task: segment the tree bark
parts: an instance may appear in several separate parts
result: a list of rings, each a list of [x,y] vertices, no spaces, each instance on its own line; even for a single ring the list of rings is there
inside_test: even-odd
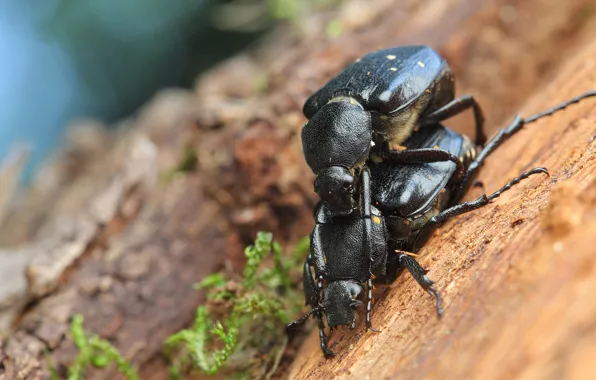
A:
[[[25,210],[11,215],[2,237],[18,236],[18,242],[34,240],[26,254],[34,258],[27,269],[28,281],[16,295],[21,302],[2,314],[13,327],[0,347],[0,378],[36,379],[49,377],[47,352],[61,371],[71,362],[76,352],[68,333],[70,316],[82,311],[86,329],[108,339],[141,369],[142,379],[164,379],[167,373],[161,350],[164,338],[189,323],[202,297],[191,286],[228,260],[240,265],[243,247],[252,240],[257,229],[272,231],[278,240],[291,243],[312,230],[312,209],[316,200],[310,172],[302,156],[299,132],[304,119],[300,111],[305,98],[346,64],[379,46],[419,43],[430,44],[448,59],[456,72],[459,93],[474,93],[486,112],[489,130],[511,116],[518,105],[595,33],[593,1],[523,0],[504,4],[500,1],[377,0],[369,2],[351,2],[336,17],[345,26],[339,39],[323,38],[327,18],[315,16],[299,39],[292,31],[273,36],[251,55],[240,55],[203,77],[194,94],[166,94],[150,104],[133,123],[131,134],[115,136],[109,143],[131,138],[106,154],[102,151],[88,161],[100,161],[101,171],[75,161],[81,176],[64,182],[58,192],[44,192]],[[555,326],[557,337],[576,332],[579,356],[558,351],[558,357],[579,360],[590,355],[589,334],[580,334],[587,313],[574,299],[583,299],[583,286],[589,289],[588,231],[593,231],[591,177],[593,150],[593,103],[587,102],[523,132],[492,157],[480,176],[489,191],[530,165],[546,165],[554,175],[550,182],[537,178],[528,180],[493,204],[444,226],[423,252],[422,260],[446,298],[447,316],[439,323],[433,317],[431,303],[406,275],[397,280],[376,307],[373,322],[385,331],[377,336],[359,331],[334,337],[339,358],[324,362],[312,336],[292,368],[294,378],[340,376],[360,378],[376,374],[404,377],[447,376],[450,365],[461,376],[481,373],[492,364],[519,354],[508,373],[522,374],[531,358],[545,360],[540,347],[544,338],[531,322],[554,314],[537,315],[540,308],[550,310],[551,298],[570,308],[569,324]],[[584,51],[585,67],[580,56],[573,58],[557,88],[551,86],[523,110],[537,111],[594,86],[592,46]],[[189,173],[167,176],[183,157],[186,145],[193,147],[198,159],[197,169]],[[513,349],[508,345],[520,334],[512,326],[531,331],[526,344]],[[452,121],[458,131],[472,131],[468,116]],[[496,355],[494,362],[479,358],[479,345],[486,342],[485,352]],[[267,77],[265,90],[255,91],[255,78]],[[112,377],[111,369],[89,374],[89,378]],[[586,260],[581,274],[574,275],[581,260]],[[569,194],[581,194],[575,204]],[[553,245],[563,252],[552,256]]]

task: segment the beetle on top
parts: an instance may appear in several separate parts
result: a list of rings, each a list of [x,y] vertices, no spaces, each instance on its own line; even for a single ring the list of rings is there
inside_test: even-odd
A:
[[[309,120],[302,129],[302,140],[304,153],[307,163],[317,176],[314,184],[315,190],[333,215],[348,215],[357,207],[354,192],[362,169],[371,152],[371,145],[381,155],[387,154],[402,144],[414,130],[435,124],[471,108],[475,117],[476,133],[475,145],[482,147],[487,139],[483,129],[484,118],[480,108],[472,96],[466,95],[455,99],[454,76],[445,60],[428,46],[401,46],[370,53],[357,60],[308,98],[302,110]]]

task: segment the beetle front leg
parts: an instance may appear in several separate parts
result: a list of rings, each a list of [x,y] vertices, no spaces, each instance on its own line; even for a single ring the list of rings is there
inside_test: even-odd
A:
[[[482,147],[486,142],[486,135],[484,129],[484,117],[481,108],[472,95],[465,95],[453,100],[449,103],[428,115],[423,117],[421,121],[425,125],[437,123],[452,117],[472,107],[475,121],[475,129],[476,137],[475,144]]]
[[[443,301],[439,291],[432,285],[435,283],[426,276],[427,272],[414,258],[402,251],[396,251],[398,254],[398,258],[400,265],[406,268],[410,272],[413,277],[424,290],[436,299],[436,311],[439,318],[443,316],[443,311],[442,307]]]
[[[314,229],[311,235],[311,246],[309,258],[311,262],[315,269],[315,275],[317,276],[316,283],[317,288],[319,292],[322,291],[323,283],[325,277],[327,273],[327,269],[323,249],[322,238],[319,224],[317,224]]]
[[[319,305],[320,297],[320,292],[311,273],[311,256],[310,253],[305,261],[303,269],[303,285],[305,300],[305,304],[311,307],[310,311],[300,318],[292,322],[286,326],[286,331],[289,333],[293,331],[306,322],[313,313],[318,316],[322,307]]]
[[[321,349],[323,352],[325,357],[328,358],[335,356],[334,352],[330,350],[327,344],[327,338],[325,334],[325,325],[323,320],[323,316],[322,312],[317,312],[316,316],[318,320],[319,335],[320,341],[320,345]]]
[[[320,301],[320,289],[312,275],[311,271],[312,261],[310,253],[304,265],[303,272],[303,285],[305,297],[305,304],[310,306],[314,308],[318,306]]]

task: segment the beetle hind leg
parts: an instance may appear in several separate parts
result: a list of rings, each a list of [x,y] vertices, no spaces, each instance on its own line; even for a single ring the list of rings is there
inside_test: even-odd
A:
[[[400,265],[406,268],[421,287],[436,300],[436,312],[439,318],[443,316],[443,307],[442,309],[443,301],[440,292],[432,285],[435,283],[426,276],[427,271],[411,256],[402,251],[398,251],[398,258]]]

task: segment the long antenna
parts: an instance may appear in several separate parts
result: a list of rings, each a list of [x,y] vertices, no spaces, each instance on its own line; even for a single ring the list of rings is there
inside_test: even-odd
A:
[[[313,308],[305,314],[305,315],[291,323],[287,325],[286,330],[290,331],[305,323],[310,316],[314,313],[316,313],[323,310],[324,309],[320,306],[316,306],[318,307]]]
[[[536,114],[524,119],[524,125],[535,121],[541,118],[552,115],[558,111],[562,110],[571,105],[577,103],[586,98],[596,96],[596,90],[592,90],[578,96],[562,103],[552,108],[540,113]]]

